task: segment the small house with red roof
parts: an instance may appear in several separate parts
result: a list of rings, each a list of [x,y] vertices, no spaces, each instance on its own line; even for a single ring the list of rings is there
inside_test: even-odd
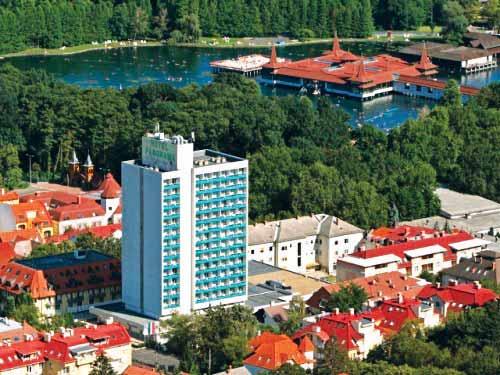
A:
[[[423,328],[430,328],[439,325],[441,321],[441,316],[435,311],[433,306],[430,302],[419,300],[415,298],[404,298],[402,294],[398,294],[397,298],[384,301],[377,307],[370,311],[375,319],[377,327],[384,335],[390,335],[398,333],[406,322],[413,321]]]
[[[39,202],[22,202],[18,204],[0,204],[0,232],[8,232],[17,230],[36,229],[43,238],[52,236],[54,231],[52,225],[52,220],[45,206]]]
[[[296,344],[290,337],[284,335],[280,335],[269,332],[264,332],[249,341],[249,346],[253,353],[244,360],[244,365],[248,372],[253,375],[264,372],[276,370],[285,364],[293,364],[301,366],[302,368],[312,370],[314,366],[313,353],[314,347],[308,338],[300,338]]]
[[[406,299],[414,299],[422,289],[428,282],[424,280],[403,274],[397,270],[392,272],[384,273],[369,277],[363,278],[358,278],[334,284],[325,285],[316,291],[306,302],[310,310],[315,313],[319,313],[324,310],[332,294],[337,292],[343,287],[347,286],[352,283],[364,289],[368,296],[367,307],[375,307],[385,300],[397,298],[400,294]]]
[[[381,331],[377,328],[375,320],[370,312],[358,314],[355,314],[354,309],[350,309],[349,313],[340,313],[337,308],[332,314],[322,317],[314,323],[305,326],[297,331],[291,338],[295,340],[300,340],[307,336],[310,339],[314,347],[314,355],[316,360],[321,359],[322,352],[329,341],[335,336],[337,344],[346,349],[348,356],[352,359],[364,359],[370,350],[382,343],[383,339]]]
[[[426,285],[419,294],[418,299],[431,302],[443,317],[446,317],[450,311],[455,312],[461,312],[467,307],[473,308],[476,307],[481,307],[488,303],[498,300],[498,295],[493,291],[484,287],[483,289],[479,281],[472,284],[462,284],[454,285],[454,282],[446,287],[442,287],[438,282],[436,285]]]
[[[349,256],[339,259],[337,266],[337,280],[341,281],[348,280],[359,277],[365,277],[396,270],[408,275],[417,277],[424,271],[436,274],[442,270],[450,267],[457,262],[457,251],[460,252],[459,246],[452,247],[452,245],[474,239],[468,232],[457,232],[449,234],[440,232],[431,238],[427,238],[415,241],[410,241],[357,252]]]
[[[120,260],[92,250],[87,251],[77,250],[75,252],[37,258],[18,260],[0,266],[0,297],[28,293],[42,315],[49,316],[67,312],[72,313],[86,311],[91,307],[121,301],[121,265]],[[0,305],[6,299],[0,298]]]

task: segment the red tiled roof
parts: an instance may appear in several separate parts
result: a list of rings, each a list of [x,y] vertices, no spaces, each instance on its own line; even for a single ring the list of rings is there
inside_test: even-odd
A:
[[[36,229],[32,228],[30,229],[16,230],[4,232],[0,232],[0,242],[4,242],[15,243],[19,241],[28,240],[39,242],[43,242],[43,239],[40,234]]]
[[[381,227],[373,230],[369,233],[368,237],[373,241],[387,241],[391,243],[399,243],[426,237],[432,236],[438,232],[436,230],[424,227],[403,225],[392,228],[386,227]]]
[[[445,235],[442,237],[436,237],[390,245],[364,251],[360,251],[351,255],[361,258],[371,258],[389,254],[393,254],[399,257],[403,260],[405,259],[405,252],[409,250],[413,250],[434,245],[439,245],[446,249],[445,258],[451,259],[455,257],[449,246],[451,244],[457,242],[468,240],[474,238],[468,232],[457,232],[451,234]]]
[[[158,372],[153,368],[142,366],[132,365],[127,368],[123,374],[124,375],[160,375],[160,373]]]
[[[365,337],[354,328],[353,323],[364,318],[370,318],[369,313],[351,315],[347,313],[341,313],[339,314],[331,314],[322,318],[317,322],[306,326],[298,330],[292,337],[293,340],[299,339],[308,334],[314,334],[320,337],[324,342],[335,336],[338,344],[344,347],[348,350],[358,349],[357,341]]]
[[[418,319],[418,317],[413,308],[417,308],[422,302],[415,299],[404,299],[401,302],[397,300],[389,300],[385,301],[379,306],[372,310],[373,315],[377,317],[378,322],[377,327],[386,333],[394,333],[400,331],[406,321]]]
[[[9,262],[15,258],[16,254],[12,245],[9,243],[2,242],[1,244],[0,242],[0,265],[9,263]]]
[[[416,64],[416,68],[420,70],[427,71],[432,71],[432,73],[437,73],[436,69],[437,65],[433,64],[428,56],[426,44],[424,43],[420,60],[418,64]]]
[[[393,299],[400,293],[406,298],[410,299],[416,297],[418,293],[422,290],[423,286],[419,285],[420,280],[409,276],[404,275],[398,271],[384,273],[364,278],[362,277],[339,283],[324,286],[314,293],[307,302],[308,306],[318,308],[322,299],[328,298],[333,293],[339,291],[342,286],[348,286],[351,282],[363,288],[367,294],[369,300],[381,300],[385,298]]]
[[[244,360],[244,364],[266,369],[269,370],[273,370],[277,369],[287,362],[292,362],[299,365],[307,363],[307,360],[296,344],[286,335],[279,335],[268,332],[264,332],[264,333],[250,340],[249,344],[254,353]]]
[[[43,203],[47,207],[54,208],[63,205],[68,205],[73,204],[78,202],[78,195],[72,194],[66,192],[60,191],[39,191],[32,194],[25,195],[20,198],[20,201],[25,203],[34,202],[39,202]]]
[[[4,290],[10,293],[17,294],[27,291],[31,294],[32,298],[36,299],[74,292],[114,286],[119,286],[121,283],[121,264],[119,259],[109,258],[108,259],[82,264],[39,270],[14,262],[0,266],[0,289]]]
[[[89,199],[82,199],[79,203],[67,205],[60,206],[50,211],[52,218],[57,221],[76,220],[74,219],[88,218],[105,215],[105,210],[98,204],[94,201]]]
[[[45,362],[43,351],[45,347],[44,343],[37,341],[27,341],[29,342],[16,343],[9,346],[0,346],[0,372],[2,372],[37,364]],[[27,358],[22,357],[27,355],[31,356]]]
[[[103,181],[98,190],[102,190],[101,197],[101,198],[108,199],[119,198],[121,194],[121,187],[115,179],[111,173],[107,173],[104,180]]]
[[[45,207],[42,203],[38,202],[28,202],[24,203],[15,204],[10,206],[15,219],[17,223],[23,223],[28,221],[27,216],[29,212],[35,212],[37,216],[33,220],[34,223],[45,223],[48,227],[51,221],[50,216]]]
[[[110,224],[103,226],[92,227],[79,230],[72,229],[65,232],[64,234],[47,238],[46,241],[48,243],[53,243],[57,244],[62,242],[71,240],[75,238],[80,235],[87,234],[91,234],[96,237],[104,239],[112,237],[116,232],[122,229],[120,222],[116,224]]]
[[[399,75],[398,81],[405,83],[409,83],[427,87],[439,89],[443,90],[446,86],[446,82],[432,79],[429,79],[412,76],[411,77],[406,75]],[[460,92],[466,95],[475,96],[479,94],[480,90],[476,88],[465,86],[460,86]]]
[[[13,191],[8,191],[10,192],[4,192],[2,195],[0,192],[0,203],[6,202],[19,200],[19,195],[17,192]]]
[[[130,344],[130,337],[123,325],[116,323],[112,323],[106,325],[94,326],[86,328],[74,328],[72,334],[68,336],[61,333],[57,333],[47,341],[37,338],[33,341],[26,341],[12,344],[11,346],[0,346],[0,372],[28,366],[30,365],[44,363],[47,359],[65,363],[70,363],[75,361],[74,357],[71,353],[71,347],[76,345],[87,344],[94,348],[98,355],[108,348],[117,347]],[[88,337],[96,333],[107,338],[99,342]]]
[[[59,332],[55,334],[50,341],[46,343],[44,354],[49,359],[65,363],[70,363],[76,361],[70,352],[70,348],[75,345],[88,344],[96,348],[98,356],[106,349],[126,345],[130,343],[130,337],[124,326],[118,323],[110,323],[112,324],[73,328],[73,335],[67,336]],[[99,339],[95,339],[92,337],[99,337]]]
[[[300,340],[299,349],[302,353],[305,353],[314,351],[314,346],[311,340],[306,336],[305,336]]]
[[[22,327],[13,329],[7,330],[0,332],[0,341],[7,340],[11,342],[20,342],[27,341],[24,335],[29,335],[35,339],[38,335],[38,331],[26,322],[23,322]]]
[[[482,306],[489,302],[496,300],[499,297],[491,290],[486,288],[478,287],[473,284],[459,284],[459,285],[444,287],[443,288],[432,285],[426,285],[417,297],[425,300],[437,295],[442,300],[446,302],[455,303],[458,305],[467,306]]]
[[[33,269],[15,262],[11,262],[0,266],[0,289],[1,289],[13,294],[20,294],[25,291],[29,292],[32,298],[36,299],[55,296],[55,292],[50,288],[42,271]]]

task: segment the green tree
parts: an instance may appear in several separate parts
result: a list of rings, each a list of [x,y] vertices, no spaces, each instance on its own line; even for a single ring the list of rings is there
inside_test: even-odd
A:
[[[444,19],[444,25],[443,35],[446,41],[457,45],[462,43],[465,32],[468,25],[468,21],[465,15],[464,9],[459,2],[455,1],[448,1],[443,5]]]
[[[117,373],[113,368],[108,358],[103,354],[101,354],[96,360],[93,365],[91,370],[90,375],[117,375]]]
[[[303,320],[306,315],[306,306],[304,300],[298,296],[294,296],[289,304],[288,312],[287,310],[288,319],[284,321],[279,324],[281,332],[286,334],[291,335],[297,331],[302,325]]]
[[[364,306],[368,299],[368,296],[365,290],[361,287],[353,283],[351,283],[342,287],[336,292],[332,293],[326,306],[326,309],[331,312],[336,308],[338,308],[340,312],[347,312],[351,307],[357,312],[361,312]]]
[[[338,375],[347,371],[349,362],[347,351],[344,347],[338,343],[337,339],[334,335],[326,344],[322,354],[322,358],[318,364],[318,375]]]

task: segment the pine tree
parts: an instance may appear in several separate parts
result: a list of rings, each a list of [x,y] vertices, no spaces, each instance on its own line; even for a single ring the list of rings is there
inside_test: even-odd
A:
[[[89,375],[117,375],[117,374],[111,365],[108,358],[102,354],[96,359],[96,360],[93,365],[91,371]]]

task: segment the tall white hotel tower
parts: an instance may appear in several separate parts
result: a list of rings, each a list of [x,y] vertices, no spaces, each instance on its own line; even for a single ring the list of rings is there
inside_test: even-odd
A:
[[[154,134],[149,134],[142,139],[142,159],[122,162],[123,237],[122,242],[122,294],[126,308],[157,319],[170,315],[175,312],[186,314],[215,305],[240,303],[247,299],[247,263],[246,259],[248,200],[248,161],[212,150],[194,151],[193,144],[180,136],[166,137],[158,131]]]

